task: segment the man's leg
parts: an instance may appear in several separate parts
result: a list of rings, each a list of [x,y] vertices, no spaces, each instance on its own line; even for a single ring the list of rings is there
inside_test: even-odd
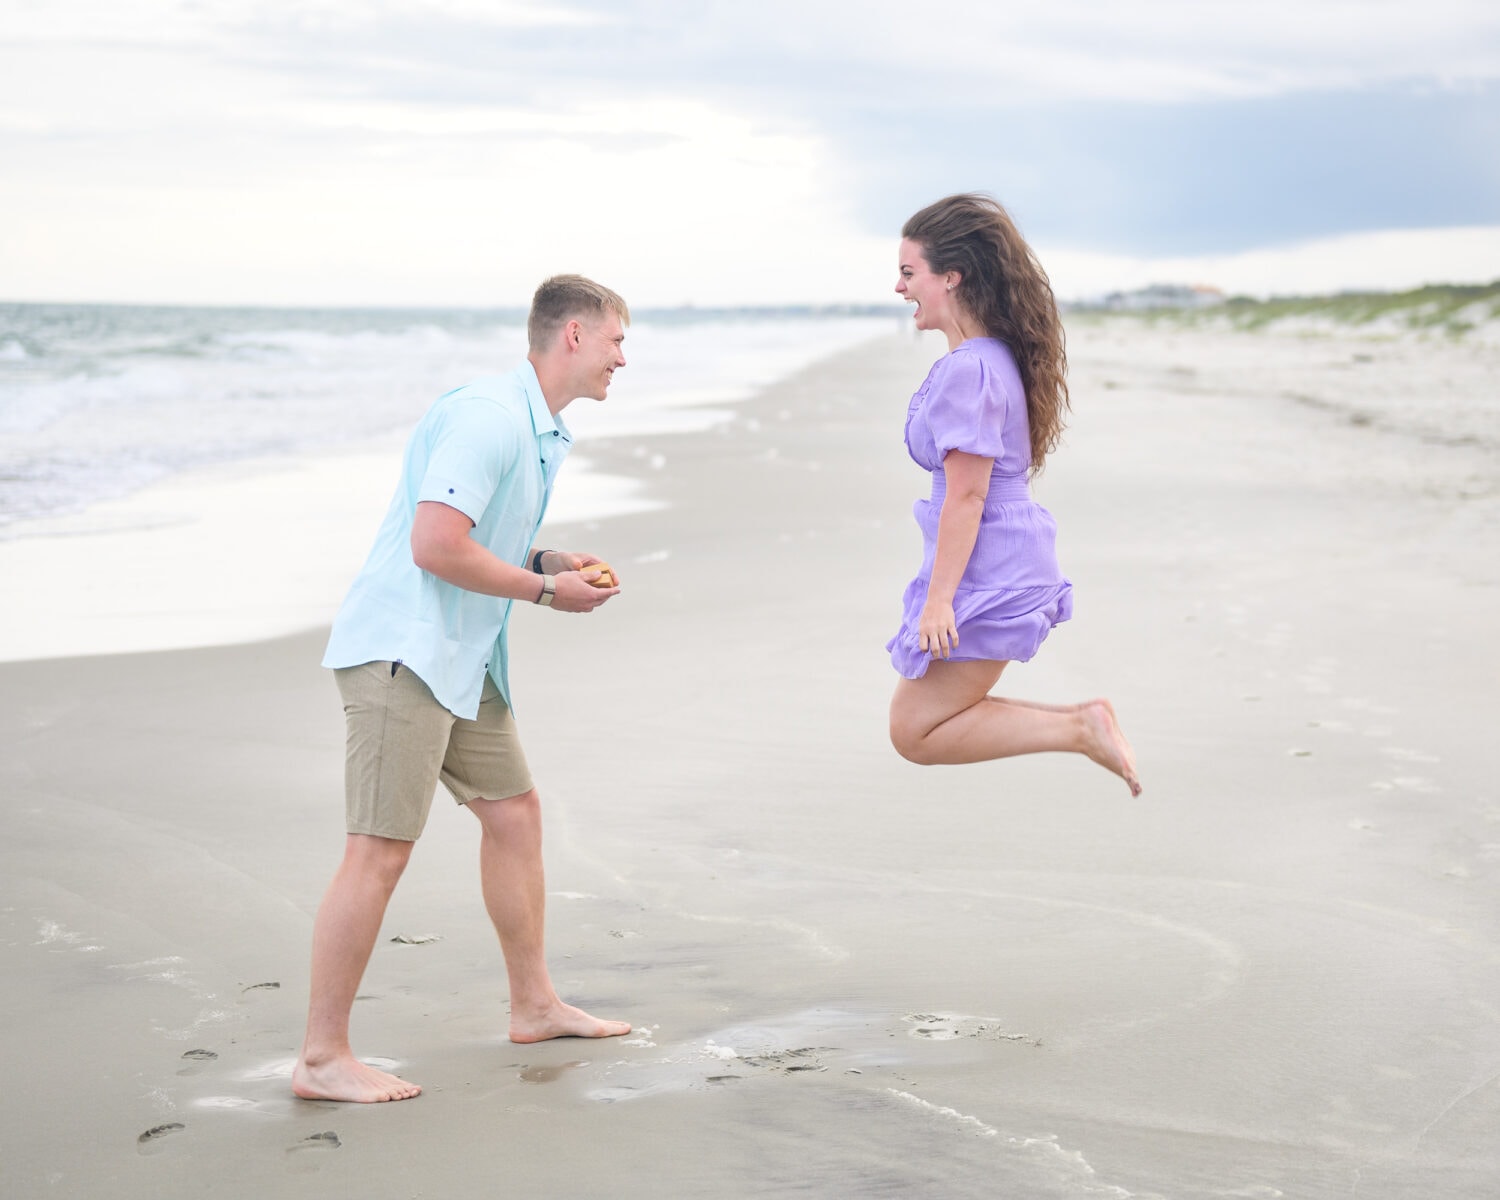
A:
[[[386,906],[412,852],[413,842],[349,833],[343,859],[321,903],[314,926],[309,1015],[304,1044],[293,1074],[293,1091],[306,1099],[372,1102],[399,1100],[416,1096],[422,1088],[357,1060],[349,1043],[350,1014],[357,990],[380,930]]]
[[[563,1036],[594,1037],[617,1036],[631,1031],[629,1023],[599,1019],[559,1000],[545,962],[544,939],[545,899],[541,813],[538,793],[533,790],[501,800],[475,799],[467,805],[481,823],[481,882],[486,906],[500,939],[508,973],[511,1004],[509,1035],[512,1042],[535,1042]]]

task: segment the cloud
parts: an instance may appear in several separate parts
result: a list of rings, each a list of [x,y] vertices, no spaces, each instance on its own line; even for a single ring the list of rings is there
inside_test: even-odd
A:
[[[1038,242],[1036,246],[1059,298],[1080,300],[1095,299],[1112,290],[1129,290],[1157,283],[1207,283],[1229,293],[1259,297],[1324,294],[1352,290],[1400,290],[1432,283],[1482,283],[1500,280],[1500,225],[1432,230],[1383,230],[1271,246],[1230,254],[1152,258],[1092,253]]]
[[[925,201],[944,191],[990,189],[1010,208],[1027,235],[1066,241],[1082,249],[1166,255],[1202,254],[1356,231],[1484,224],[1500,217],[1500,91],[1492,85],[1475,91],[1418,93],[1396,88],[1361,92],[1297,94],[1272,100],[1241,100],[1178,106],[1141,104],[1037,106],[1017,120],[987,111],[967,111],[940,125],[917,119],[849,120],[836,136],[860,171],[861,215],[869,227],[890,226]]]
[[[1500,79],[1500,13],[1493,5],[1461,0],[1301,0],[1207,4],[1189,0],[1049,0],[1045,3],[956,0],[925,16],[904,0],[808,4],[805,0],[680,4],[617,0],[575,0],[571,5],[489,8],[480,3],[321,4],[308,11],[245,6],[235,25],[236,40],[259,38],[268,63],[290,48],[286,63],[297,63],[297,44],[312,35],[319,61],[370,86],[391,86],[433,72],[438,90],[544,85],[561,77],[582,88],[652,87],[754,97],[760,104],[830,95],[827,80],[835,80],[844,103],[923,107],[933,96],[993,106],[1104,100],[1180,103],[1417,83],[1455,88]],[[464,67],[491,66],[488,80],[468,77]]]
[[[984,187],[1009,204],[1030,236],[1097,263],[1195,259],[1359,231],[1492,224],[1500,207],[1500,8],[1455,0],[1204,4],[1175,1],[947,4],[939,15],[887,0],[848,3],[463,0],[312,0],[294,5],[262,0],[54,0],[15,5],[0,36],[0,199],[9,217],[0,232],[1,289],[14,295],[342,301],[513,302],[562,257],[635,287],[641,302],[883,298],[890,234],[912,209],[947,191]]]

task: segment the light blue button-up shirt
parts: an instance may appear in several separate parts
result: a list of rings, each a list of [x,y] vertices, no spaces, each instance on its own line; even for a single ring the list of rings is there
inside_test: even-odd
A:
[[[509,705],[507,634],[512,601],[459,588],[415,566],[410,541],[417,503],[436,500],[463,512],[474,524],[471,536],[506,562],[522,566],[538,532],[556,475],[573,442],[563,420],[550,412],[530,361],[506,374],[482,378],[439,397],[416,427],[406,446],[402,476],[370,554],[335,618],[322,665],[336,669],[375,661],[399,661],[421,678],[440,703],[462,719],[477,716],[486,670]]]

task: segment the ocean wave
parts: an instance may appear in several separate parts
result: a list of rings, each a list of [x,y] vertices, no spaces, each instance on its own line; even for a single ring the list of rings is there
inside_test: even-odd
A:
[[[0,537],[17,537],[29,522],[76,512],[191,470],[273,455],[319,454],[408,429],[438,395],[475,377],[509,368],[526,353],[524,314],[498,311],[214,309],[0,304]],[[590,437],[653,433],[682,424],[661,415],[685,409],[720,409],[826,353],[894,326],[887,315],[754,314],[730,312],[637,321],[628,334],[629,365],[611,391],[608,417]]]

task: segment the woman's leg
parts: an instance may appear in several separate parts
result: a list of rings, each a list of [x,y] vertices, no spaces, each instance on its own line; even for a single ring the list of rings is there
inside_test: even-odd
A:
[[[892,744],[907,760],[926,765],[970,763],[1044,751],[1079,752],[1123,778],[1136,796],[1140,791],[1131,747],[1120,730],[1108,700],[1098,699],[1071,706],[1048,706],[987,695],[1007,664],[1000,662],[934,660],[923,679],[899,679],[891,707],[890,729]]]

